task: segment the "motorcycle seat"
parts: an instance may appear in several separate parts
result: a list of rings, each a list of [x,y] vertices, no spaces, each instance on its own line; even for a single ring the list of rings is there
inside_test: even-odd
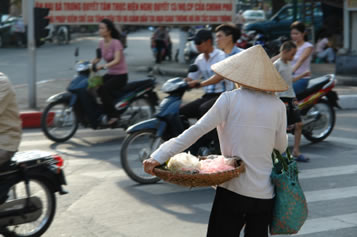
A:
[[[310,80],[309,83],[308,87],[302,92],[296,95],[297,99],[300,100],[301,100],[309,96],[318,91],[330,81],[328,76],[324,76],[324,77],[313,79]]]
[[[145,79],[147,80],[142,80],[130,82],[121,89],[118,91],[114,93],[115,98],[116,97],[120,97],[129,92],[130,92],[134,91],[139,90],[146,87],[154,87],[155,83],[155,80],[153,79]]]

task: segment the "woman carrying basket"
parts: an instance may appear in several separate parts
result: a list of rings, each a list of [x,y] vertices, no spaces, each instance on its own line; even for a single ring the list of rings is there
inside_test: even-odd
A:
[[[144,161],[144,168],[146,172],[154,175],[153,169],[163,163],[176,154],[185,150],[203,135],[215,128],[217,128],[222,154],[226,157],[238,156],[244,161],[246,171],[236,178],[222,184],[217,188],[208,226],[207,236],[239,236],[241,229],[245,224],[245,237],[263,237],[268,236],[268,227],[271,222],[272,217],[274,190],[270,177],[273,165],[271,155],[274,148],[283,153],[287,146],[286,121],[286,112],[285,105],[275,96],[274,92],[284,91],[289,88],[276,70],[262,47],[258,45],[250,48],[240,53],[230,57],[212,66],[212,70],[223,77],[239,84],[242,88],[223,93],[209,111],[195,124],[178,136],[164,143],[152,154],[150,159]]]

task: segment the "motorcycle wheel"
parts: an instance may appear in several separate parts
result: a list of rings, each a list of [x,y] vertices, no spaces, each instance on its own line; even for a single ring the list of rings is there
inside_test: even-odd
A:
[[[305,138],[312,142],[319,142],[327,138],[332,131],[334,127],[335,123],[335,112],[333,108],[327,101],[323,100],[321,100],[307,111],[307,113],[305,116],[313,115],[315,113],[319,113],[317,119],[309,124],[305,125],[304,124],[303,130],[302,132]]]
[[[145,172],[142,164],[144,160],[149,158],[152,152],[156,150],[162,143],[163,139],[159,137],[156,137],[156,130],[150,129],[152,130],[144,130],[133,133],[128,135],[125,139],[122,146],[121,151],[121,164],[124,170],[129,177],[133,180],[141,184],[152,184],[157,183],[160,179]]]
[[[8,226],[4,232],[4,236],[19,237],[37,237],[42,235],[49,227],[53,220],[56,210],[56,199],[54,194],[51,190],[50,186],[47,181],[41,178],[33,177],[29,177],[30,197],[35,196],[41,200],[42,204],[42,213],[40,217],[36,220],[32,222],[27,223],[13,226]],[[10,201],[18,199],[26,198],[27,196],[25,183],[24,181],[20,181],[11,187],[9,192],[7,201]]]
[[[55,102],[48,105],[45,109],[42,115],[41,120],[41,126],[42,130],[46,136],[46,137],[55,142],[64,142],[71,138],[75,133],[78,128],[79,124],[78,123],[77,118],[72,108],[69,108],[67,103],[63,102]]]
[[[128,127],[139,122],[152,118],[154,114],[155,108],[153,104],[147,99],[143,98],[139,98],[131,103],[125,111],[120,117],[123,122],[124,120],[124,125],[125,123],[127,128]]]

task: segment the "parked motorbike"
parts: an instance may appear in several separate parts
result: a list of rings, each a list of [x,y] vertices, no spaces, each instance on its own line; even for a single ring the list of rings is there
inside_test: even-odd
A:
[[[55,28],[54,37],[57,44],[69,44],[70,40],[70,31],[68,27],[69,26],[60,25]]]
[[[121,163],[124,170],[130,178],[139,183],[144,184],[150,184],[158,182],[160,179],[145,173],[141,163],[146,159],[148,159],[152,152],[156,150],[163,142],[177,136],[190,126],[188,119],[179,115],[179,110],[184,93],[190,88],[183,78],[178,77],[170,79],[163,84],[162,91],[169,94],[160,104],[158,113],[156,114],[154,118],[138,123],[128,128],[126,131],[128,135],[126,137],[121,148]],[[208,140],[204,137],[203,137],[187,150],[189,151],[197,151],[197,153],[193,152],[194,155],[201,155],[218,154],[221,152],[217,150],[217,141],[214,139]],[[190,65],[189,72],[197,71],[197,65]]]
[[[199,53],[193,40],[189,38],[185,45],[184,52],[184,59],[186,64],[189,64],[194,63],[194,62],[196,58],[199,54]]]
[[[149,79],[130,82],[122,89],[115,93],[116,101],[113,105],[117,112],[118,120],[109,126],[99,124],[98,126],[93,127],[91,121],[91,115],[87,114],[88,108],[81,101],[75,90],[67,89],[67,91],[51,96],[47,101],[48,104],[43,111],[41,119],[41,126],[42,130],[47,137],[53,141],[58,142],[63,142],[68,140],[74,135],[78,128],[79,124],[85,127],[91,127],[95,129],[116,128],[121,128],[125,129],[131,125],[136,123],[153,117],[155,107],[158,103],[158,98],[156,92],[154,92],[155,86],[155,79],[152,75]],[[84,83],[85,87],[93,67],[88,61],[81,61],[76,64],[77,75],[71,82],[80,80],[77,84]],[[94,111],[101,110],[102,104],[97,103],[98,100],[92,94],[88,93],[87,102],[91,102]]]
[[[70,26],[62,25],[50,25],[46,28],[49,29],[49,34],[46,38],[45,41],[53,42],[59,44],[59,45],[64,44],[69,44],[69,43],[71,39],[71,33],[69,27]]]
[[[237,47],[242,49],[246,49],[250,47],[254,44],[254,38],[255,36],[254,31],[249,31],[251,32],[243,33],[242,33],[240,38],[237,40],[236,45]]]
[[[337,101],[338,97],[337,93],[333,91],[336,81],[334,74],[329,74],[324,76],[309,80],[309,84],[307,88],[303,93],[297,94],[298,106],[300,110],[303,125],[302,132],[303,136],[307,139],[312,142],[318,142],[322,141],[327,138],[332,131],[334,127],[336,118],[334,107],[340,108]],[[288,132],[294,133],[294,128],[288,130]]]
[[[0,234],[7,236],[21,236],[34,237],[41,236],[49,227],[54,217],[56,210],[56,198],[55,193],[57,192],[62,195],[67,193],[61,186],[66,184],[63,168],[63,160],[60,156],[41,151],[27,151],[16,153],[8,167],[2,167],[0,174]]]
[[[263,34],[259,33],[254,37],[254,41],[253,44],[256,45],[261,45],[265,50],[269,57],[272,57],[278,54],[279,54],[281,45],[286,41],[288,40],[288,38],[284,36],[281,36],[275,39],[268,41],[266,37]]]

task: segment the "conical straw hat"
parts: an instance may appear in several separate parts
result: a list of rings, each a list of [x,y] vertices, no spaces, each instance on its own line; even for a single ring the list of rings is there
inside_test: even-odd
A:
[[[258,90],[265,91],[278,92],[285,91],[289,88],[287,84],[276,69],[268,56],[265,51],[260,45],[256,45],[245,50],[211,66],[211,68],[215,73],[220,75],[225,78],[246,87]]]

